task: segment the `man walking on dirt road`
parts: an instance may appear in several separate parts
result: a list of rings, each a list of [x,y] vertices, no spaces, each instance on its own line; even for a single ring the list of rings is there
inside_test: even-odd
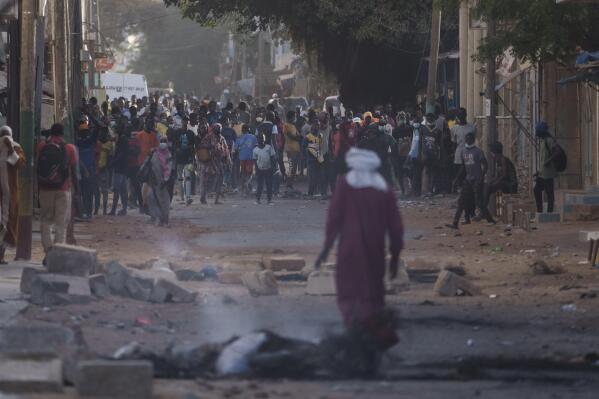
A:
[[[374,151],[353,148],[348,152],[346,159],[350,172],[339,180],[329,208],[323,249],[315,264],[316,269],[325,261],[335,241],[339,237],[336,280],[337,301],[346,326],[351,330],[356,330],[371,337],[380,349],[386,349],[399,342],[385,308],[385,287],[384,278],[386,271],[385,248],[385,239],[388,234],[391,259],[388,266],[391,280],[395,278],[398,272],[399,256],[403,246],[403,227],[395,196],[386,180],[377,171],[382,163]]]

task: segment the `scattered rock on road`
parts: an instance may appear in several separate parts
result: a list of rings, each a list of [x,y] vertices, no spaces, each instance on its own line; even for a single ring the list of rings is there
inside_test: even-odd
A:
[[[197,292],[192,292],[171,281],[164,279],[160,279],[154,286],[149,299],[151,302],[160,303],[168,302],[183,303],[189,303],[194,302],[197,296]]]
[[[243,272],[228,271],[225,271],[218,273],[218,282],[222,284],[241,285],[243,285]]]
[[[311,295],[336,295],[335,275],[335,271],[325,270],[319,270],[313,272],[309,275],[306,290],[306,294]]]
[[[434,287],[434,291],[441,296],[454,296],[462,293],[471,296],[476,296],[482,293],[480,288],[470,281],[447,270],[443,270],[439,275]]]
[[[297,256],[264,256],[262,262],[264,268],[269,270],[276,271],[281,271],[285,270],[290,271],[301,271],[306,265],[305,259],[301,257]]]
[[[77,393],[81,397],[131,398],[132,399],[146,399],[152,397],[153,385],[153,366],[151,362],[147,361],[126,361],[104,360],[91,360],[79,362],[76,384]]]
[[[30,301],[35,304],[41,306],[65,305],[75,303],[87,303],[93,300],[87,279],[82,277],[69,276],[50,274],[39,274],[34,277],[31,283],[30,297]]]
[[[101,298],[104,298],[110,295],[110,290],[107,283],[105,274],[96,274],[89,277],[89,284],[91,292],[94,295]]]
[[[22,271],[20,282],[20,289],[21,293],[26,294],[31,294],[31,284],[35,277],[40,274],[44,274],[47,272],[44,270],[31,267],[24,267]]]
[[[548,264],[543,259],[537,259],[531,264],[529,266],[533,275],[550,275],[559,274],[563,273],[563,269],[559,266],[552,266]]]
[[[204,274],[201,272],[196,271],[191,269],[181,269],[175,271],[175,275],[179,281],[203,281],[205,278]]]
[[[96,272],[97,257],[96,250],[83,247],[63,244],[58,244],[53,246],[46,256],[46,262],[49,273],[61,274],[85,277]]]
[[[278,295],[278,285],[274,274],[270,269],[258,272],[251,272],[243,274],[242,281],[252,296],[259,296]]]
[[[27,354],[25,355],[6,355],[0,356],[0,391],[7,393],[23,394],[28,393],[44,394],[49,393],[59,393],[63,391],[63,383],[62,362],[58,357],[48,354]]]

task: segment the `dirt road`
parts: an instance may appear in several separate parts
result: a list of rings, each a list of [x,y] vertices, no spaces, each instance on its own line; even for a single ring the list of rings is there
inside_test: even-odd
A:
[[[190,382],[180,385],[166,382],[159,387],[164,392],[196,393],[200,397],[313,397],[331,398],[362,397],[490,397],[550,397],[577,398],[596,397],[599,379],[588,371],[589,360],[595,361],[599,350],[599,308],[592,290],[599,287],[599,271],[586,264],[586,245],[577,241],[577,231],[589,227],[581,224],[546,224],[531,232],[479,223],[463,227],[459,236],[443,226],[451,216],[452,198],[400,203],[406,229],[406,248],[402,256],[411,271],[428,271],[443,265],[462,266],[467,276],[484,290],[482,296],[443,298],[434,295],[431,280],[415,278],[408,290],[387,299],[399,313],[401,343],[387,355],[378,382],[302,383],[250,382],[258,388],[237,392],[234,387],[243,383],[207,382],[212,388]],[[296,253],[312,262],[321,248],[327,201],[280,198],[273,206],[253,204],[253,200],[231,195],[223,205],[184,205],[174,202],[170,229],[145,224],[146,218],[133,211],[127,217],[98,217],[91,223],[78,225],[82,245],[96,248],[102,261],[113,259],[137,267],[158,256],[169,261],[173,267],[199,269],[209,264],[227,270],[258,270],[262,255],[270,253]],[[193,341],[214,342],[259,329],[268,329],[289,336],[316,341],[342,328],[334,297],[304,296],[305,283],[281,283],[280,296],[252,298],[244,287],[213,282],[185,283],[201,293],[195,305],[152,305],[114,297],[88,305],[75,305],[46,309],[31,306],[23,318],[80,325],[91,349],[106,355],[125,343],[137,341],[145,348],[159,351],[171,342]],[[549,275],[534,274],[529,266],[539,257],[562,272]],[[151,321],[142,327],[135,320],[141,316]]]

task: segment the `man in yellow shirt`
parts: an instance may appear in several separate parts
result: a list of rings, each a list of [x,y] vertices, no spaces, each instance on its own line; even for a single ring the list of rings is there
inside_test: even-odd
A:
[[[98,215],[100,207],[100,198],[103,211],[103,215],[107,215],[108,197],[110,186],[110,177],[109,162],[114,150],[114,143],[107,133],[109,132],[103,132],[100,136],[97,145],[98,159],[97,163],[98,185],[98,189],[95,194],[95,200],[94,215]]]
[[[301,154],[301,145],[302,137],[295,125],[295,118],[296,116],[294,111],[289,111],[287,114],[287,120],[284,126],[283,131],[285,142],[285,150],[289,162],[290,176],[287,182],[287,187],[292,188],[296,178]]]

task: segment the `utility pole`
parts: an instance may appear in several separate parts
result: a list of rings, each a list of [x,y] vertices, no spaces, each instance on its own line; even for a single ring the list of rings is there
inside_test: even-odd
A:
[[[487,120],[487,142],[489,146],[498,140],[497,111],[498,109],[496,91],[495,92],[496,82],[496,56],[489,56],[487,60],[486,71],[486,97],[490,104],[489,108],[490,110]],[[496,33],[496,22],[494,16],[492,15],[488,17],[487,26],[487,40],[492,39]],[[492,160],[489,164],[489,176],[495,177],[496,169],[495,161],[488,157],[487,158]],[[495,197],[493,196],[490,202],[490,210],[493,214],[495,211]]]
[[[20,186],[19,190],[20,202],[18,221],[18,245],[16,255],[17,259],[29,260],[31,256],[32,232],[33,198],[33,186],[32,182],[33,172],[33,147],[35,131],[35,119],[34,115],[36,87],[36,62],[35,35],[36,17],[38,8],[37,0],[21,0],[20,5],[20,12],[19,19],[21,35],[20,62],[20,85],[19,140],[27,159],[26,163],[20,171]]]
[[[70,103],[71,116],[73,123],[78,123],[81,115],[80,110],[82,103],[82,98],[84,97],[83,88],[81,53],[83,49],[82,12],[82,4],[80,0],[69,0],[69,6],[67,15],[70,17],[68,34],[71,47],[69,62],[70,68]]]
[[[459,11],[459,73],[460,80],[459,101],[460,107],[467,108],[468,88],[468,59],[469,55],[468,48],[469,42],[468,44],[469,18],[469,8],[467,0],[461,0]]]
[[[441,5],[435,0],[433,1],[432,20],[431,28],[430,49],[427,92],[426,103],[426,113],[435,113],[435,98],[437,78],[439,52],[439,48],[441,25]]]
[[[263,68],[264,54],[264,45],[263,32],[259,30],[258,35],[258,60],[257,71],[255,75],[255,95],[260,103],[262,102],[262,98],[263,92],[262,88],[263,84],[263,72],[264,66]]]
[[[83,38],[84,42],[87,47],[89,55],[87,73],[87,99],[91,98],[94,94],[95,84],[95,38],[96,34],[93,28],[92,0],[83,0],[84,4],[82,8],[84,17],[83,26]]]
[[[54,122],[63,124],[65,129],[65,137],[69,143],[73,141],[72,123],[70,121],[68,80],[67,77],[68,53],[68,41],[66,33],[67,29],[66,18],[66,0],[55,0],[50,4],[53,4],[52,13],[52,40],[53,72],[54,98]]]

